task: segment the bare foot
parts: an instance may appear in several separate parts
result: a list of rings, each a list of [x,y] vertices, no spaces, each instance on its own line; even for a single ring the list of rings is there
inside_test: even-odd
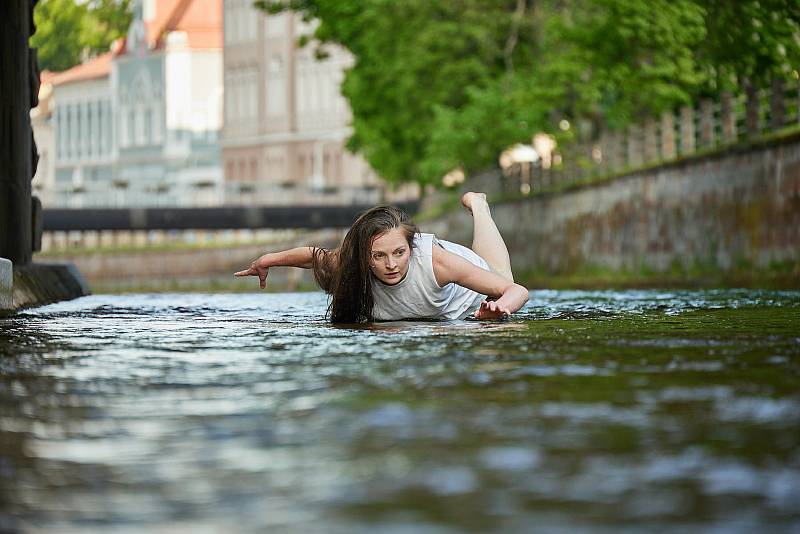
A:
[[[473,205],[482,204],[487,204],[486,199],[486,194],[477,192],[466,192],[461,198],[461,202],[471,213],[473,210]]]

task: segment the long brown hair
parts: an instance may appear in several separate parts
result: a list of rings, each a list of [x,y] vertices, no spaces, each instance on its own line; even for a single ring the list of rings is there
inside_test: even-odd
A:
[[[312,259],[312,266],[315,278],[321,288],[332,296],[328,309],[328,316],[333,323],[348,323],[369,322],[373,320],[373,299],[372,290],[373,278],[369,265],[369,258],[372,240],[382,234],[395,228],[401,228],[411,251],[413,244],[413,238],[419,231],[405,211],[393,206],[383,205],[372,208],[360,215],[345,235],[341,246],[334,250],[315,249]]]

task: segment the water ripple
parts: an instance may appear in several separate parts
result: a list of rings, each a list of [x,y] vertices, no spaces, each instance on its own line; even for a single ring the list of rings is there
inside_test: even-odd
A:
[[[321,293],[206,295],[99,295],[30,310],[0,322],[0,504],[0,530],[103,532],[175,531],[400,532],[528,531],[534,523],[546,531],[726,530],[731,527],[785,532],[800,521],[800,415],[797,379],[800,374],[800,293],[741,290],[711,291],[533,291],[528,305],[508,321],[405,322],[336,326],[325,321],[326,297]]]

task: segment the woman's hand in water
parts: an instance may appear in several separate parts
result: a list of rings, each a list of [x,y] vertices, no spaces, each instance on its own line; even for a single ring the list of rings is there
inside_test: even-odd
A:
[[[484,320],[493,320],[502,319],[509,316],[512,313],[509,308],[495,301],[484,300],[481,304],[480,308],[474,314],[477,319]]]
[[[251,263],[250,268],[234,273],[234,276],[238,277],[243,276],[258,276],[261,288],[264,289],[266,286],[266,280],[268,273],[267,255],[264,255]]]
[[[269,267],[296,267],[309,269],[313,267],[313,259],[316,248],[306,246],[264,254],[256,260],[252,262],[248,269],[234,273],[234,276],[258,276],[262,290],[266,287],[266,280]]]

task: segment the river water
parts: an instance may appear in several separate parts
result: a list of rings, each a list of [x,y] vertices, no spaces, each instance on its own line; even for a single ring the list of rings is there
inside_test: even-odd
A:
[[[318,293],[99,295],[31,310],[0,321],[0,531],[47,532],[425,532],[786,532],[800,532],[800,292],[729,291],[533,291],[528,305],[506,322],[395,323],[337,328],[324,320],[325,297]]]

